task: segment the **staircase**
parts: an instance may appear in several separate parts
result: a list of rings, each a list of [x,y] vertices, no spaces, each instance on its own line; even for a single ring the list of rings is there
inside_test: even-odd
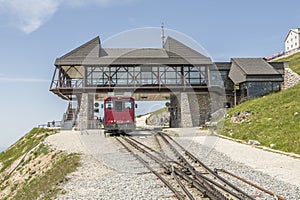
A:
[[[67,110],[66,117],[67,122],[69,120],[73,120],[75,118],[76,108],[70,108]]]
[[[73,126],[75,125],[76,119],[78,112],[78,108],[75,108],[73,107],[71,102],[70,101],[67,109],[65,113],[64,114],[63,119],[61,125],[61,130],[72,130]]]

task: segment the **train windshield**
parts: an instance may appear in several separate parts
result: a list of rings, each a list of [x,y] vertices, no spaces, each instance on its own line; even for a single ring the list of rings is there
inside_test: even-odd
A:
[[[123,110],[123,102],[121,101],[115,101],[115,111],[120,112],[124,111]]]

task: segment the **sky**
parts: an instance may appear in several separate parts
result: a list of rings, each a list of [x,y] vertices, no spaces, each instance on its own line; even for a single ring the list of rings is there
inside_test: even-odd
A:
[[[227,0],[190,0],[186,1],[172,0],[75,0],[0,0],[0,56],[1,60],[0,67],[0,148],[8,147],[35,126],[54,120],[60,120],[67,107],[67,103],[48,91],[54,70],[54,63],[56,58],[61,56],[97,36],[103,41],[121,32],[138,28],[149,27],[160,28],[162,21],[166,28],[174,30],[184,34],[191,38],[203,47],[209,54],[214,61],[228,61],[233,57],[264,57],[284,50],[284,40],[290,28],[300,28],[300,2],[295,0],[286,1],[256,0],[249,1]]]

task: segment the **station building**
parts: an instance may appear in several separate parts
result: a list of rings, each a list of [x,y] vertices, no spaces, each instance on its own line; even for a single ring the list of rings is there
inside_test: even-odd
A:
[[[68,53],[56,59],[53,77],[50,87],[50,91],[67,101],[77,101],[77,107],[69,105],[62,121],[62,127],[68,129],[75,125],[84,129],[93,128],[94,107],[95,101],[101,101],[109,94],[130,94],[138,101],[154,101],[159,100],[170,101],[170,127],[189,127],[202,125],[213,118],[219,111],[236,105],[244,101],[274,92],[280,91],[284,82],[284,69],[288,63],[276,62],[267,62],[261,58],[233,58],[228,62],[213,62],[212,59],[198,52],[172,37],[167,38],[162,48],[102,48],[100,38],[96,37]]]

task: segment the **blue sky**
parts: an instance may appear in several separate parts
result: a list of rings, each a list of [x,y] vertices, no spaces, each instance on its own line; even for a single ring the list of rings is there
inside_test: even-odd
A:
[[[99,35],[102,41],[120,32],[132,29],[146,27],[160,27],[163,21],[166,27],[183,33],[194,39],[206,49],[215,61],[228,61],[232,57],[263,57],[283,50],[284,39],[289,29],[300,27],[300,2],[295,0],[287,1],[274,1],[266,0],[262,1],[212,0],[208,1],[196,0],[186,1],[172,0],[122,0],[35,0],[0,0],[0,93],[1,97],[0,102],[0,147],[6,147],[14,142],[34,126],[55,119],[59,121],[68,104],[48,91],[53,73],[55,58],[59,57],[82,44]]]

